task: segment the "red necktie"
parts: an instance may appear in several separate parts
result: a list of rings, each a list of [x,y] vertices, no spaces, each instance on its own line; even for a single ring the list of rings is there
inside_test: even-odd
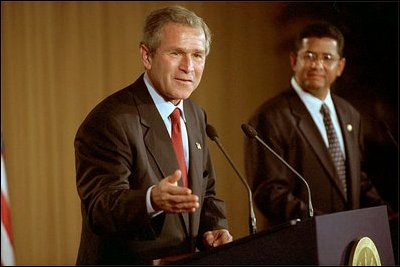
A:
[[[180,121],[180,112],[179,108],[177,108],[170,114],[171,122],[172,126],[171,137],[175,152],[179,165],[179,167],[182,173],[182,179],[183,185],[184,187],[188,187],[187,171],[184,154],[182,138],[181,132]]]

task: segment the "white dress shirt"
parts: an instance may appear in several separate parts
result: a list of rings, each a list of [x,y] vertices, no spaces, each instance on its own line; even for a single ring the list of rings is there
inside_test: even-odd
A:
[[[344,157],[345,157],[345,150],[343,138],[341,129],[336,112],[335,107],[332,100],[330,90],[328,92],[327,96],[323,101],[309,93],[303,90],[298,84],[294,77],[291,78],[291,84],[308,110],[319,130],[327,147],[329,147],[329,144],[325,126],[323,120],[323,116],[320,111],[322,103],[324,103],[328,106],[333,125],[336,132],[341,149]]]
[[[183,100],[179,102],[176,106],[171,102],[164,99],[154,88],[146,72],[144,75],[144,81],[148,90],[157,109],[164,122],[170,136],[171,138],[171,120],[169,116],[176,109],[174,108],[179,108],[181,112],[181,130],[183,145],[185,160],[188,172],[189,170],[189,157],[188,140],[185,115],[183,107]],[[147,190],[146,199],[147,210],[150,215],[155,216],[161,213],[161,211],[156,213],[151,204],[150,194],[152,188],[154,185]]]

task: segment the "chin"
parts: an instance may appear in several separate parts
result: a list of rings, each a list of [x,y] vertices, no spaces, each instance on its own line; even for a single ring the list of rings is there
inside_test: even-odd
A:
[[[190,94],[186,94],[181,97],[181,99],[187,99],[191,96],[191,92]]]
[[[178,91],[180,92],[176,92],[178,93],[176,94],[180,96],[180,99],[186,99],[190,97],[194,90],[192,87],[190,88],[184,88]]]
[[[306,84],[307,91],[308,90],[313,91],[317,91],[321,90],[325,87],[325,83],[319,82],[310,82]]]

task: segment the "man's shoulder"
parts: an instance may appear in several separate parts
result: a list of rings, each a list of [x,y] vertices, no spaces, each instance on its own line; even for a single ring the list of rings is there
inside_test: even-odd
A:
[[[142,90],[146,89],[142,76],[137,79],[137,80],[130,84],[124,87],[123,88],[113,92],[106,96],[96,105],[95,109],[100,107],[113,108],[111,105],[115,107],[118,107],[120,103],[121,105],[126,104],[131,104],[133,100],[133,95],[136,94]]]
[[[143,80],[142,81],[143,85],[140,84],[140,78],[129,85],[110,94],[106,96],[97,103],[90,111],[87,115],[85,119],[86,122],[91,121],[97,121],[101,120],[106,121],[110,118],[115,118],[120,116],[120,114],[131,114],[136,112],[136,103],[134,95],[140,92],[141,85],[145,87]]]
[[[290,88],[289,88],[282,91],[276,95],[268,99],[263,102],[258,106],[257,111],[278,111],[286,107],[292,98],[297,96],[294,90]]]
[[[335,106],[338,109],[340,109],[347,112],[353,113],[358,115],[359,113],[359,112],[349,101],[339,95],[333,94],[331,96]]]
[[[126,86],[121,89],[119,89],[105,98],[106,99],[112,99],[114,98],[119,99],[123,101],[128,95],[132,95],[140,91],[141,90],[145,90],[146,88],[146,86],[143,79],[143,75],[141,75],[137,80],[130,84]]]

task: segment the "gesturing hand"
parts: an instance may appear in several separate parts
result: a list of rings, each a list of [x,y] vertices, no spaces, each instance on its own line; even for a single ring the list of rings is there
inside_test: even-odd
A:
[[[177,186],[177,182],[181,177],[181,170],[176,170],[173,174],[166,177],[159,182],[156,186],[152,188],[151,195],[151,199],[153,208],[157,211],[162,210],[167,213],[171,213],[194,212],[199,206],[199,200],[198,196],[192,194],[192,192],[189,188],[181,187]]]

